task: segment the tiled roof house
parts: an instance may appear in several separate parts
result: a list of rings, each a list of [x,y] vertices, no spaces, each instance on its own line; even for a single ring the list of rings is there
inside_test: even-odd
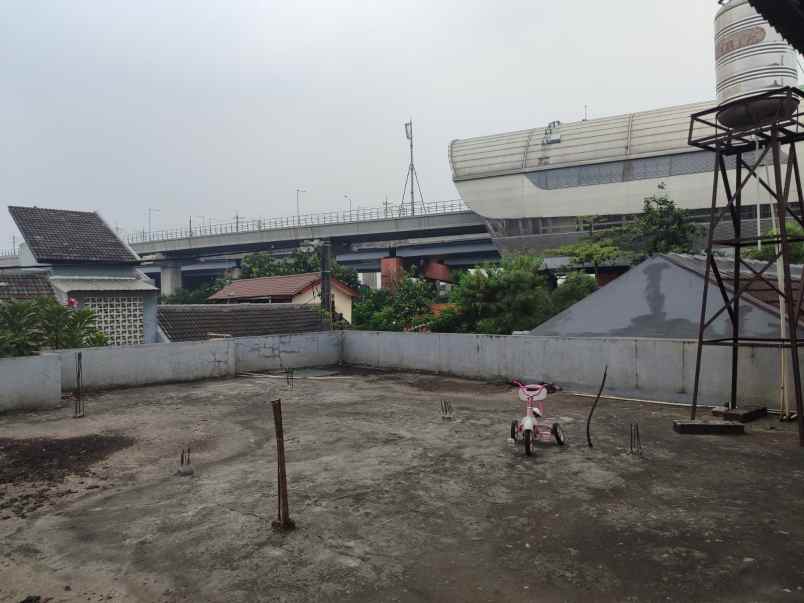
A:
[[[242,279],[235,281],[209,297],[209,301],[217,303],[240,303],[244,302],[261,303],[289,303],[305,305],[320,305],[320,273],[315,272],[291,275]],[[332,284],[335,312],[343,316],[344,320],[351,321],[353,299],[358,293],[333,277]]]
[[[93,212],[10,206],[8,210],[26,242],[20,247],[19,264],[23,270],[46,271],[53,294],[63,303],[73,300],[81,307],[90,307],[95,313],[97,326],[106,333],[111,343],[118,345],[158,342],[156,310],[158,299],[158,290],[150,279],[137,269],[140,258],[109,226],[97,213]]]

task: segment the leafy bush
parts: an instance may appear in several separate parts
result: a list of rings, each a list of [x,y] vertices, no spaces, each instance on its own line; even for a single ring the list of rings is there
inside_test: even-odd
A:
[[[612,228],[594,233],[590,239],[548,251],[549,255],[568,255],[575,266],[592,266],[596,271],[600,266],[617,261],[621,263],[635,264],[654,254],[675,253],[694,253],[700,250],[703,228],[691,222],[689,212],[676,206],[661,184],[657,193],[645,198],[642,213],[638,215],[634,221],[622,227]]]
[[[580,272],[574,272],[569,274],[561,284],[552,292],[553,312],[557,314],[581,300],[596,290],[597,286],[595,279],[590,275]]]
[[[767,244],[760,249],[755,248],[745,249],[743,252],[747,257],[764,261],[770,261],[776,257],[775,245]],[[800,241],[789,242],[790,256],[791,263],[800,264],[804,263],[804,242]],[[804,238],[804,229],[797,222],[789,221],[786,224],[786,230],[788,238]],[[771,235],[778,236],[778,229],[771,231]]]
[[[296,249],[291,255],[286,258],[278,260],[269,253],[261,252],[250,254],[244,257],[241,263],[242,278],[252,278],[298,274],[321,271],[320,257],[317,250],[306,251],[301,249]],[[354,289],[358,289],[360,285],[357,272],[350,268],[344,267],[332,260],[331,268],[333,277],[343,283]]]
[[[373,290],[363,287],[361,297],[354,302],[352,310],[353,327],[368,330],[401,331],[426,324],[432,319],[429,307],[437,295],[435,286],[430,282],[415,278],[412,273],[407,273],[392,294],[386,290]]]
[[[108,340],[105,334],[96,328],[94,314],[91,309],[72,309],[62,305],[52,298],[41,298],[28,301],[12,301],[0,303],[0,357],[30,356],[44,349],[64,349],[108,345]]]
[[[560,286],[552,290],[543,272],[543,259],[537,256],[518,255],[504,257],[499,264],[487,264],[478,269],[461,273],[450,294],[451,307],[444,308],[438,316],[433,316],[429,308],[438,295],[434,284],[413,277],[412,273],[407,274],[395,291],[363,289],[361,297],[353,306],[353,327],[358,329],[398,331],[424,326],[433,332],[505,334],[532,329],[559,312],[583,298],[596,289],[594,277],[581,273],[571,273]]]

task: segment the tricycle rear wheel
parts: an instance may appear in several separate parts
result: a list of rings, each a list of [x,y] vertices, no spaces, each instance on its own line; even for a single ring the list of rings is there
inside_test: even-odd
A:
[[[554,423],[551,430],[556,442],[560,446],[564,446],[566,442],[566,437],[565,433],[563,429],[559,423]]]

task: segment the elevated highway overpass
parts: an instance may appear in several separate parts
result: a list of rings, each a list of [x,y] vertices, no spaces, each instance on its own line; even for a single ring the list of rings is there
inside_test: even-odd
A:
[[[128,237],[129,244],[145,261],[144,270],[159,281],[164,293],[168,294],[198,278],[209,278],[237,268],[241,259],[248,253],[267,252],[281,256],[289,253],[308,241],[329,239],[337,261],[363,272],[378,272],[383,257],[400,257],[407,263],[434,260],[453,266],[473,265],[499,257],[483,219],[457,200],[421,205],[419,212],[411,215],[408,208],[362,208],[354,211],[330,212],[264,220],[239,220],[222,224],[190,225],[186,228],[135,233]]]

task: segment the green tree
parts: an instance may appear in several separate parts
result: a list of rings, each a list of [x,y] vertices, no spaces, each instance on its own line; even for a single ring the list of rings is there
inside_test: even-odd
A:
[[[295,249],[291,255],[278,261],[270,253],[262,252],[247,255],[241,262],[242,278],[250,278],[287,275],[314,272],[319,272],[321,268],[320,256],[318,250],[309,250]],[[333,260],[332,265],[332,275],[341,282],[355,289],[360,287],[358,276],[355,270],[341,266]]]
[[[385,290],[373,290],[363,287],[361,297],[352,306],[353,327],[361,329],[391,331],[402,331],[428,324],[432,318],[430,306],[438,294],[433,283],[414,277],[413,272],[409,272],[400,281],[393,293]]]
[[[637,261],[656,254],[673,253],[693,253],[699,244],[703,228],[691,222],[688,212],[677,207],[674,202],[665,191],[664,184],[659,184],[659,192],[644,199],[643,211],[638,216],[635,221],[619,229],[615,229],[608,235],[614,244],[629,254]]]
[[[226,278],[221,279],[216,279],[214,282],[187,289],[182,288],[177,290],[175,294],[167,296],[160,296],[160,304],[203,304],[207,303],[210,296],[230,283],[232,279]]]
[[[776,246],[772,244],[766,244],[760,249],[755,248],[745,249],[743,253],[750,258],[765,261],[770,261],[776,257]],[[797,264],[804,263],[804,240],[802,241],[793,241],[789,243],[790,253],[790,262]],[[786,221],[786,228],[788,238],[804,239],[804,229],[797,222],[791,221]],[[774,236],[778,236],[778,230],[774,229],[770,234]]]
[[[36,306],[29,301],[10,301],[0,303],[0,357],[30,356],[38,353],[44,338],[38,318]]]
[[[626,255],[622,249],[609,240],[603,240],[599,241],[591,240],[585,240],[574,244],[564,246],[552,252],[558,255],[565,255],[570,257],[571,264],[576,267],[592,266],[596,276],[600,266],[609,264]]]
[[[699,245],[703,229],[692,222],[687,211],[677,207],[674,202],[665,191],[664,184],[659,184],[659,192],[644,199],[643,210],[634,221],[624,226],[595,232],[588,239],[550,251],[549,255],[565,255],[570,257],[574,266],[592,266],[597,274],[599,267],[617,261],[630,264],[638,263],[646,257],[656,254],[671,253],[694,253]]]
[[[552,305],[552,310],[556,314],[573,305],[593,292],[598,288],[595,279],[591,276],[582,272],[573,272],[566,276],[565,280],[551,293]]]
[[[509,334],[514,331],[532,329],[552,315],[552,304],[547,281],[543,274],[543,259],[535,256],[519,255],[504,257],[499,264],[486,264],[480,269],[464,273],[452,291],[450,300],[458,306],[456,312],[447,312],[432,323],[434,331],[449,326],[471,332],[494,334]]]
[[[88,308],[72,309],[62,305],[52,298],[42,298],[28,301],[13,301],[0,303],[0,356],[21,356],[32,355],[45,348],[54,349],[63,349],[105,345],[109,342],[104,333],[95,327],[94,313]]]

